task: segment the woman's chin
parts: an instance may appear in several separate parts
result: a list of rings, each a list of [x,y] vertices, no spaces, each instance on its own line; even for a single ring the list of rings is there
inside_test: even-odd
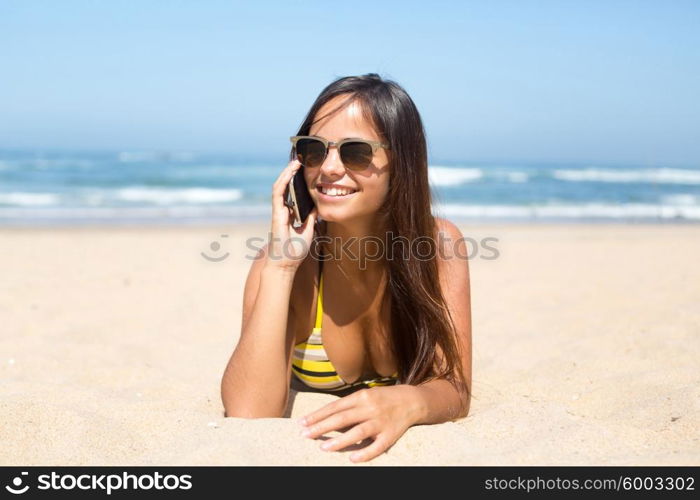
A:
[[[352,198],[357,194],[355,193],[350,199],[342,200],[328,200],[328,197],[323,196],[313,199],[318,212],[318,217],[324,221],[335,222],[341,222],[350,220],[357,216],[356,209],[356,204],[352,202]]]
[[[352,212],[346,208],[334,207],[318,207],[318,217],[324,221],[333,222],[340,222],[347,221],[353,218],[352,216]]]
[[[319,210],[318,214],[318,218],[328,222],[340,222],[346,219],[343,216],[335,213],[331,210]]]

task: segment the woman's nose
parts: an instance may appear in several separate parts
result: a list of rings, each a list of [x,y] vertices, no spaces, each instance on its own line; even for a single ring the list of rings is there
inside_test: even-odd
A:
[[[337,174],[342,176],[345,170],[344,166],[340,157],[339,151],[337,147],[333,146],[334,147],[330,147],[327,155],[320,169],[327,175]]]

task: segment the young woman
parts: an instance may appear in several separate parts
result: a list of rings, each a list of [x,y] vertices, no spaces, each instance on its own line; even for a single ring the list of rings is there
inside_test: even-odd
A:
[[[397,84],[373,74],[338,79],[325,88],[315,101],[293,141],[291,160],[273,185],[271,239],[253,262],[245,285],[241,336],[222,377],[222,397],[226,417],[282,417],[287,407],[290,388],[333,393],[341,397],[300,419],[303,435],[313,439],[335,430],[343,433],[323,443],[322,449],[338,451],[365,440],[372,443],[349,456],[352,461],[368,461],[390,448],[411,425],[439,423],[467,416],[471,397],[471,321],[469,271],[464,238],[454,224],[431,215],[431,194],[428,180],[427,147],[421,118],[410,96]],[[315,206],[302,226],[294,228],[292,215],[284,203],[285,187],[300,168]]]

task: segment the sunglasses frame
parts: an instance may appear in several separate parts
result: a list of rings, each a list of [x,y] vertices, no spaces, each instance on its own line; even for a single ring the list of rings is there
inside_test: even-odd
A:
[[[334,146],[338,148],[339,152],[344,143],[355,142],[359,142],[367,144],[371,146],[373,156],[379,148],[390,150],[390,145],[385,143],[359,138],[346,138],[337,142],[331,141],[319,136],[292,136],[289,141],[293,144],[295,155],[296,153],[296,144],[299,139],[314,139],[323,143],[325,147],[325,153],[321,165],[323,164],[328,155],[330,148]],[[361,169],[362,170],[366,169],[369,165],[369,164]],[[342,155],[341,160],[342,162]]]

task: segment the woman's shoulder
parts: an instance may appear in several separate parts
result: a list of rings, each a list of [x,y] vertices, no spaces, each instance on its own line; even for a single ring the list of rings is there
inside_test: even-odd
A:
[[[462,239],[463,235],[460,229],[452,222],[447,219],[439,217],[434,216],[436,235],[439,239],[441,234],[443,238],[448,238],[454,241]]]
[[[447,274],[453,273],[460,275],[468,272],[468,268],[469,250],[467,246],[466,240],[458,226],[452,222],[444,218],[434,217],[435,221],[436,241],[438,260],[440,268],[444,268]]]

